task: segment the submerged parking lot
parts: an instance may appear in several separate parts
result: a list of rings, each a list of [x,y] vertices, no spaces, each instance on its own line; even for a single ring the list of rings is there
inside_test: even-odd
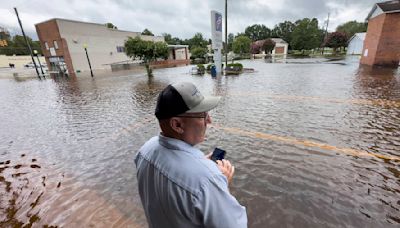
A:
[[[210,113],[213,121],[207,133],[207,140],[199,146],[205,153],[217,147],[227,150],[227,158],[237,167],[232,192],[247,209],[250,227],[378,227],[399,226],[400,220],[400,70],[359,67],[358,59],[350,58],[343,60],[329,61],[322,59],[288,60],[284,63],[267,63],[262,60],[242,61],[244,67],[254,68],[256,72],[213,78],[208,74],[203,76],[189,75],[190,66],[155,70],[151,80],[142,72],[90,77],[86,76],[50,78],[43,80],[34,79],[21,81],[10,79],[0,79],[0,191],[5,197],[1,197],[0,225],[40,224],[52,226],[118,226],[143,227],[146,222],[137,191],[133,158],[139,147],[148,139],[158,133],[157,121],[153,115],[157,94],[168,84],[179,81],[190,81],[197,85],[203,93],[222,96],[221,104]]]

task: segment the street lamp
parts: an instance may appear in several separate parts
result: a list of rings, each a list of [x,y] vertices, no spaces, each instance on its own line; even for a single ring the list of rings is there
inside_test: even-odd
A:
[[[37,50],[33,50],[34,55],[36,56],[41,70],[43,76],[44,76],[44,72],[42,66],[38,55],[38,51]]]
[[[87,43],[83,44],[84,49],[86,53],[86,55],[88,62],[91,74],[91,77],[95,76],[93,74],[93,72],[91,66],[90,60],[89,57],[87,50],[87,44],[85,44]]]

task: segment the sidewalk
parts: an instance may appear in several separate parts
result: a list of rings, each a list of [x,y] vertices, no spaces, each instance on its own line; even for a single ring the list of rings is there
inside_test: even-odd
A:
[[[0,68],[0,79],[13,79],[14,77],[25,78],[36,78],[37,76],[36,72],[34,68]],[[40,73],[40,68],[39,71]]]

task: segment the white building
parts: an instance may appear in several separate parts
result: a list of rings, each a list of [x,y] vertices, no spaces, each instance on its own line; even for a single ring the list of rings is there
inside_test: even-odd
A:
[[[112,64],[130,61],[130,58],[124,53],[124,44],[128,37],[135,37],[140,36],[142,40],[160,41],[164,41],[164,37],[160,36],[147,36],[143,35],[139,32],[131,32],[108,28],[104,24],[100,24],[84,22],[56,18],[36,24],[36,29],[47,64],[53,68],[65,63],[69,72],[89,71],[89,66],[84,46],[86,47],[92,69],[110,69]],[[159,65],[164,65],[177,60],[184,64],[189,63],[187,56],[179,52],[188,52],[188,47],[170,47],[171,58],[169,62],[164,62]],[[176,54],[176,49],[180,50]]]
[[[271,55],[276,56],[282,55],[283,56],[287,55],[288,49],[288,43],[284,40],[280,38],[271,38],[269,39],[275,42],[275,46],[273,50],[271,51]],[[264,43],[267,40],[257,40],[259,41],[255,41],[254,43],[259,45],[261,47]],[[265,56],[266,53],[263,51],[259,54],[255,54],[255,56]]]
[[[347,51],[347,55],[361,55],[362,53],[364,42],[366,35],[366,33],[356,33],[349,39],[348,44]]]
[[[275,47],[272,51],[272,55],[287,55],[288,49],[288,43],[284,40],[280,38],[271,38],[275,43]]]

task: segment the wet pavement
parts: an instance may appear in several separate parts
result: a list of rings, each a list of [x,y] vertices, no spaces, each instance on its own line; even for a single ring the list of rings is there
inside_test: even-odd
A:
[[[227,157],[234,163],[236,170],[232,192],[247,209],[250,227],[399,227],[400,220],[400,71],[396,70],[359,67],[356,59],[328,61],[321,59],[297,60],[280,63],[266,63],[262,60],[242,61],[245,67],[255,68],[256,72],[233,76],[224,76],[213,79],[209,75],[201,76],[189,75],[190,66],[155,70],[153,80],[142,73],[103,75],[92,78],[86,76],[40,80],[35,79],[20,81],[9,79],[0,80],[0,191],[0,227],[30,225],[40,225],[64,227],[84,226],[107,227],[144,227],[146,223],[137,190],[133,158],[138,148],[149,138],[158,133],[157,123],[153,115],[157,95],[167,84],[179,81],[189,81],[195,83],[203,93],[222,96],[221,104],[211,113],[213,123],[207,134],[207,140],[198,147],[207,152],[218,146],[227,150]]]

